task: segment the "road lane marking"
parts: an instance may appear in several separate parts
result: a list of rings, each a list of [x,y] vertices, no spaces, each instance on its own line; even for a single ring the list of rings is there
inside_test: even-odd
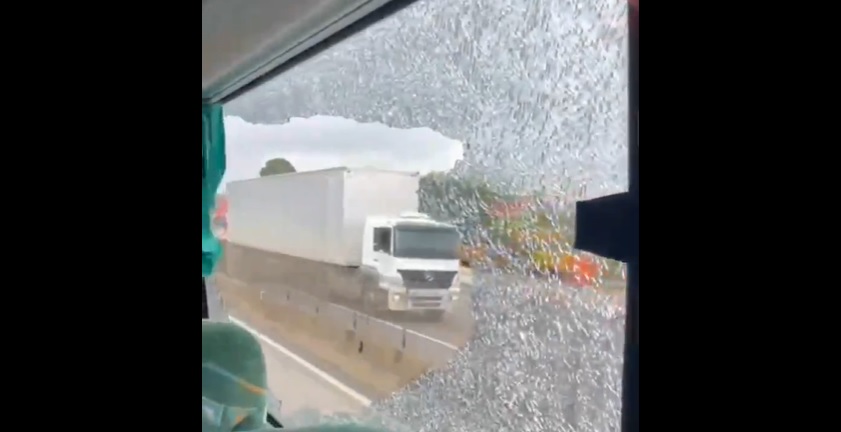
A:
[[[413,330],[405,329],[406,332],[426,339],[443,346],[454,351],[458,351],[459,347],[445,341],[436,338],[429,335],[424,334],[418,331]]]
[[[251,333],[256,337],[282,354],[291,359],[323,380],[359,403],[365,407],[370,406],[372,401],[358,392],[354,390],[331,375],[297,355],[287,348],[275,341],[252,328],[241,320],[229,314],[231,322],[238,325]]]

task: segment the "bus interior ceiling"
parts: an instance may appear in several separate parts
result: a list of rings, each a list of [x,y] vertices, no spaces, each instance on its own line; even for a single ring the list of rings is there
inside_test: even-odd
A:
[[[233,1],[225,0],[202,0],[202,102],[225,102],[252,88],[304,60],[413,2],[415,0],[318,0],[296,1],[261,0]]]

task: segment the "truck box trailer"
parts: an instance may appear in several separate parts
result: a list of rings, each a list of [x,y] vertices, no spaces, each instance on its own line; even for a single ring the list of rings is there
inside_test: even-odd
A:
[[[227,187],[228,207],[228,265],[245,255],[263,254],[262,264],[238,270],[256,283],[282,282],[292,288],[326,298],[357,302],[367,310],[427,311],[430,316],[439,317],[449,308],[458,291],[459,249],[460,240],[456,228],[418,213],[419,174],[375,169],[340,168],[279,175],[228,183]]]

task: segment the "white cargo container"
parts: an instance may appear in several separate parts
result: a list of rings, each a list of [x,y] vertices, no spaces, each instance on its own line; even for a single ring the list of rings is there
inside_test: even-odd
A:
[[[262,252],[265,257],[263,265],[248,267],[248,276],[261,280],[280,280],[294,288],[331,297],[360,300],[367,309],[426,310],[439,317],[448,309],[458,290],[458,233],[453,225],[437,222],[417,212],[420,174],[364,168],[356,169],[341,167],[325,170],[279,175],[228,183],[227,188],[228,204],[228,244],[237,254]],[[232,259],[228,261],[251,261],[255,259]]]
[[[341,167],[323,170],[272,176],[229,183],[227,189],[229,204],[228,222],[229,226],[228,238],[231,242],[285,255],[344,266],[360,266],[362,257],[362,233],[367,216],[397,215],[418,209],[419,173],[414,173],[369,169],[352,169]]]

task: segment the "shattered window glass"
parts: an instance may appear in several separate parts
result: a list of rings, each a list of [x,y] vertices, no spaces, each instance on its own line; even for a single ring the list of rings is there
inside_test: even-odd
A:
[[[284,426],[360,420],[406,431],[619,431],[625,276],[622,265],[574,249],[574,202],[627,190],[627,4],[613,0],[477,0],[467,1],[423,0],[227,105],[228,171],[219,199],[226,212],[213,216],[226,251],[213,285],[219,287],[232,320],[262,335],[271,391],[282,401]],[[417,221],[424,215],[462,236],[457,253],[461,268],[447,259],[407,259],[364,249],[373,242],[365,227]],[[407,174],[369,183],[365,187],[353,182],[376,170]],[[322,172],[345,166],[342,177]],[[344,191],[350,198],[333,200],[333,191]],[[400,206],[421,216],[395,211]]]

